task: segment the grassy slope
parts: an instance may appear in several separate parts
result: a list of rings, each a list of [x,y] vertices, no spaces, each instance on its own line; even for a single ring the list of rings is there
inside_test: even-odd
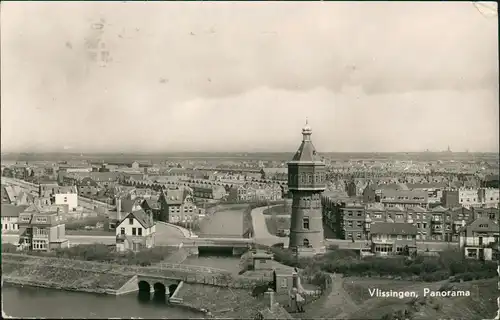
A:
[[[412,319],[435,319],[442,318],[451,319],[455,318],[466,319],[479,319],[490,318],[496,313],[497,284],[495,279],[489,279],[454,284],[458,290],[469,290],[472,296],[466,297],[437,297],[433,299],[434,303],[439,307],[434,308],[432,305],[426,305],[412,315]],[[404,299],[390,298],[370,298],[368,292],[368,288],[379,288],[383,290],[394,289],[392,290],[418,291],[422,297],[423,288],[429,288],[436,291],[444,281],[433,283],[412,283],[400,281],[351,278],[347,278],[344,287],[356,301],[360,306],[360,310],[348,316],[352,319],[379,319],[387,313],[404,309],[412,305],[411,298]]]

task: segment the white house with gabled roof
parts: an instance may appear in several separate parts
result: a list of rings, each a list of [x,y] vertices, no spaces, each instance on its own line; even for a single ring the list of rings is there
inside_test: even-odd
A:
[[[151,214],[146,213],[144,210],[140,209],[127,214],[117,225],[116,230],[116,250],[122,252],[130,250],[136,252],[142,249],[146,249],[154,247],[155,243],[155,234],[156,230],[155,223]]]

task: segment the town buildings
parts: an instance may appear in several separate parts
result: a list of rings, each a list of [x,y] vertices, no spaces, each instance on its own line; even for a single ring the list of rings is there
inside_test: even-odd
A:
[[[448,207],[453,207],[462,206],[466,208],[479,207],[493,207],[498,208],[500,201],[500,190],[492,188],[486,188],[468,189],[463,188],[456,190],[447,190],[443,191],[443,195],[442,200],[443,206]]]
[[[487,218],[478,218],[463,227],[460,232],[460,240],[459,242],[461,250],[463,250],[465,257],[473,259],[486,260],[499,259],[493,256],[493,252],[498,252],[499,237],[500,227],[497,221],[494,221]]]
[[[288,164],[288,188],[293,197],[293,201],[291,218],[290,237],[289,247],[296,251],[298,255],[315,254],[324,253],[325,249],[321,201],[321,195],[326,187],[326,178],[325,165],[317,153],[311,140],[312,130],[309,126],[306,120],[306,124],[302,131],[303,138],[300,146],[293,158]]]
[[[277,201],[282,199],[283,194],[283,190],[280,185],[275,184],[271,184],[261,185],[257,183],[247,183],[244,185],[234,186],[229,189],[228,196],[227,200],[231,202],[247,202],[270,201]]]
[[[19,214],[18,224],[19,226],[19,245],[20,249],[39,251],[50,251],[59,248],[65,248],[69,247],[69,242],[66,238],[65,231],[65,219],[62,211],[54,211],[49,208],[42,208],[39,203],[36,203],[31,205]]]
[[[266,180],[283,181],[287,181],[288,179],[288,168],[286,167],[280,167],[276,168],[262,168],[261,171],[261,179]]]
[[[136,252],[142,249],[152,248],[155,244],[155,239],[156,227],[151,214],[148,214],[141,209],[127,214],[118,224],[116,228],[116,251],[122,252],[130,250]]]
[[[487,218],[498,222],[500,211],[495,208],[472,208],[468,209],[463,207],[447,208],[440,206],[432,208],[425,208],[418,206],[405,207],[401,206],[387,207],[380,203],[369,203],[355,202],[349,199],[338,200],[324,195],[322,199],[323,215],[325,223],[332,230],[336,237],[340,239],[369,240],[371,236],[370,227],[379,222],[408,223],[415,226],[417,230],[416,241],[449,242],[459,242],[459,230],[466,224],[478,218]]]
[[[19,222],[19,214],[29,207],[26,205],[2,204],[1,205],[1,210],[0,212],[1,216],[2,232],[17,232],[19,229],[18,220]]]

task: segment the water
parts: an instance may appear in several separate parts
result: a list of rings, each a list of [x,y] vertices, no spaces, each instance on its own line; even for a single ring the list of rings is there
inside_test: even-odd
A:
[[[48,318],[81,318],[104,319],[113,317],[124,318],[143,318],[156,319],[160,318],[175,319],[202,318],[201,314],[182,308],[168,305],[164,302],[158,302],[153,299],[144,301],[135,293],[122,296],[115,296],[63,291],[59,290],[24,286],[24,287],[5,284],[2,288],[2,303],[5,314],[16,318],[25,317]]]
[[[223,269],[228,271],[236,275],[240,270],[240,257],[225,255],[217,255],[209,254],[211,255],[189,256],[182,264],[194,265]]]

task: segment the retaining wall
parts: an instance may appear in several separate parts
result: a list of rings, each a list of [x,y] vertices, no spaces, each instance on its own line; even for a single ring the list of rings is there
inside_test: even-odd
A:
[[[129,281],[123,285],[120,289],[116,290],[116,295],[121,295],[133,292],[137,292],[138,290],[138,277],[139,276],[135,275]]]

